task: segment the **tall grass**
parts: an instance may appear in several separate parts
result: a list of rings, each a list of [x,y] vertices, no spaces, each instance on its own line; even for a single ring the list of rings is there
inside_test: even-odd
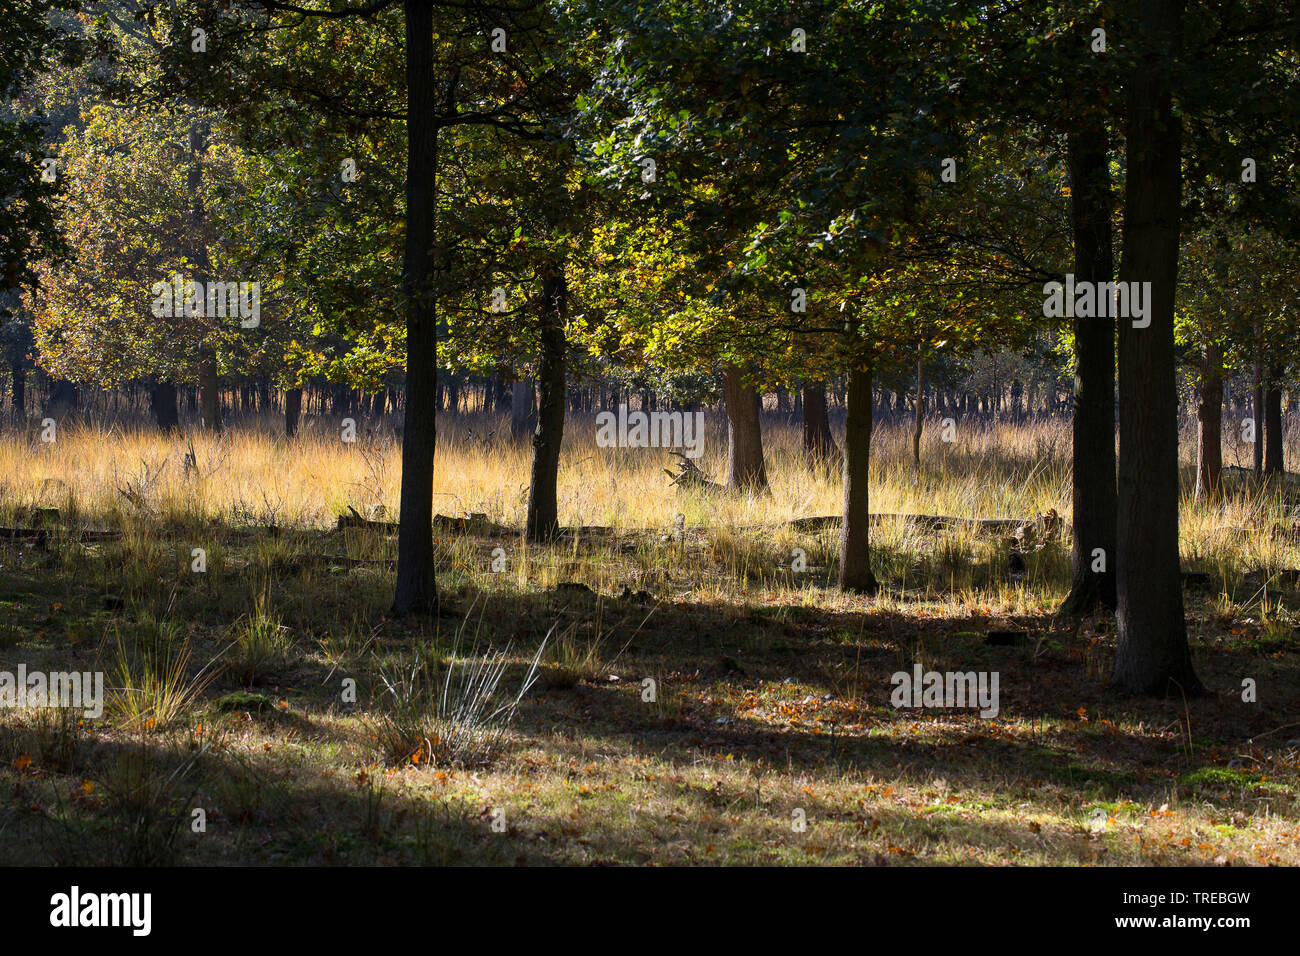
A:
[[[169,437],[147,427],[60,426],[57,443],[41,444],[13,431],[0,437],[0,522],[22,523],[35,507],[56,507],[81,521],[145,529],[163,522],[197,529],[212,522],[327,529],[350,504],[365,515],[399,515],[400,438],[389,426],[363,424],[356,443],[345,443],[332,419],[309,419],[298,437],[285,440],[269,417],[258,427],[237,426],[218,436],[201,432]],[[741,528],[839,512],[843,492],[837,469],[812,466],[802,450],[799,424],[769,416],[763,425],[770,494],[705,495],[669,486],[662,469],[670,463],[665,449],[598,448],[593,416],[572,414],[566,424],[558,491],[561,524],[670,530],[681,513],[686,527]],[[1027,518],[1052,509],[1069,519],[1071,430],[1067,419],[1006,424],[957,422],[955,442],[943,442],[937,417],[926,422],[919,472],[912,463],[910,423],[882,421],[872,438],[872,512]],[[440,419],[435,478],[435,508],[445,514],[482,511],[492,520],[515,528],[524,524],[532,445],[510,441],[504,417],[470,412]],[[1192,501],[1194,439],[1183,430],[1183,550],[1187,560],[1212,566],[1246,549],[1252,564],[1274,567],[1297,563],[1292,543],[1258,534],[1243,543],[1241,530],[1256,531],[1287,521],[1296,508],[1297,494],[1280,484],[1259,489],[1238,481],[1218,505]],[[706,411],[703,470],[717,481],[725,476],[726,420],[721,411]],[[906,529],[885,524],[874,537],[883,550],[901,545]],[[1232,464],[1235,435],[1225,428],[1225,461]]]

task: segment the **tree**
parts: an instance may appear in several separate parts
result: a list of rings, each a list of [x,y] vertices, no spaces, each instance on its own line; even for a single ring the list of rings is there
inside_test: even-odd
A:
[[[1118,689],[1141,694],[1199,694],[1204,690],[1192,667],[1184,617],[1179,556],[1177,422],[1174,335],[1174,315],[1180,236],[1182,165],[1181,121],[1174,107],[1174,84],[1183,31],[1182,0],[1141,0],[1133,25],[1144,55],[1136,57],[1128,84],[1124,237],[1119,282],[1150,282],[1149,326],[1137,329],[1132,322],[1121,322],[1119,333],[1119,388],[1120,434],[1116,579],[1117,589],[1118,650],[1112,684]]]
[[[523,43],[530,30],[529,18],[537,5],[530,0],[491,2],[487,0],[403,0],[401,34],[405,65],[402,104],[395,118],[405,119],[407,144],[404,186],[405,212],[401,289],[405,355],[401,491],[397,578],[392,610],[396,614],[436,611],[439,605],[432,536],[433,465],[436,442],[438,297],[446,277],[446,244],[439,242],[439,177],[446,157],[442,150],[445,131],[461,125],[487,125],[507,129],[518,127],[516,103],[528,84],[514,81],[513,60],[493,54],[492,31],[500,29]],[[255,0],[265,17],[253,32],[241,21],[220,35],[228,42],[260,40],[284,26],[300,24],[304,19],[368,25],[373,31],[392,25],[397,0],[371,0],[362,3],[311,6],[277,0]],[[330,62],[297,61],[300,70],[283,70],[278,63],[252,63],[254,78],[267,81],[276,94],[347,114],[370,115],[364,102],[340,100],[328,80]],[[205,92],[221,96],[229,87],[219,83]],[[182,64],[178,74],[183,83],[187,70]],[[260,88],[244,76],[248,89]]]
[[[211,280],[229,272],[241,242],[236,224],[204,212],[238,190],[240,159],[211,119],[194,110],[179,114],[151,113],[99,105],[88,107],[78,128],[69,128],[57,158],[63,170],[64,194],[56,205],[60,230],[70,256],[43,260],[35,266],[41,282],[27,296],[42,366],[62,380],[118,385],[144,378],[155,383],[153,405],[160,427],[176,426],[175,385],[207,380],[206,419],[215,422],[215,378],[218,361],[234,362],[243,347],[240,308],[260,305],[261,294],[242,287],[208,294]]]

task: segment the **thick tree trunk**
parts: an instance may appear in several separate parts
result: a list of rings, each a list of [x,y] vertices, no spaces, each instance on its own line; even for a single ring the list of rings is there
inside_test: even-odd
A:
[[[567,288],[562,268],[557,268],[543,279],[540,323],[541,343],[538,384],[539,403],[526,522],[526,536],[534,542],[552,539],[559,532],[557,488],[558,471],[565,415],[566,387],[566,359],[565,316]]]
[[[726,487],[732,490],[765,491],[768,485],[763,454],[758,393],[753,386],[746,384],[740,371],[730,367],[724,371],[724,386],[728,424],[728,462]]]
[[[438,160],[438,129],[433,119],[440,106],[435,93],[433,71],[432,6],[429,0],[404,0],[407,95],[406,229],[403,267],[407,356],[396,586],[392,610],[396,615],[438,610],[432,534],[432,491],[436,433],[436,372],[437,362],[433,256]],[[454,85],[448,89],[448,100],[454,96]]]
[[[1115,432],[1115,320],[1110,317],[1075,318],[1076,364],[1074,386],[1072,473],[1072,588],[1060,609],[1063,614],[1082,615],[1101,607],[1113,609],[1117,603],[1115,578],[1117,515]],[[1113,281],[1112,192],[1109,170],[1108,137],[1104,114],[1097,112],[1084,117],[1068,137],[1076,281],[1109,282]]]
[[[1179,481],[1174,317],[1180,233],[1181,195],[1181,119],[1174,113],[1170,82],[1181,41],[1183,0],[1140,0],[1138,34],[1156,47],[1153,55],[1139,56],[1129,86],[1122,282],[1151,282],[1144,328],[1134,328],[1131,320],[1121,318],[1119,342],[1120,431],[1117,584],[1118,647],[1112,686],[1121,691],[1153,695],[1198,694],[1204,690],[1192,667],[1184,617],[1179,548]]]
[[[1197,411],[1198,425],[1197,472],[1195,500],[1219,501],[1221,494],[1222,447],[1221,435],[1223,396],[1222,350],[1216,345],[1207,345],[1203,357],[1200,386],[1200,397]]]
[[[151,409],[158,427],[164,432],[170,432],[175,430],[179,423],[177,399],[177,390],[175,384],[159,382],[153,385],[151,389]]]
[[[1264,405],[1264,454],[1263,473],[1266,478],[1284,473],[1283,426],[1282,417],[1281,388],[1277,385],[1281,370],[1273,369],[1265,392]]]
[[[834,463],[840,460],[840,450],[836,445],[830,430],[825,383],[806,383],[802,388],[801,401],[803,412],[803,446],[806,452],[815,463]]]
[[[285,390],[285,433],[287,437],[293,437],[298,433],[302,404],[303,390],[299,388]]]
[[[879,586],[871,570],[869,530],[869,499],[868,492],[870,449],[873,424],[872,416],[871,371],[858,369],[850,373],[847,400],[847,419],[845,439],[843,475],[844,492],[840,547],[839,588],[856,593],[875,594]]]

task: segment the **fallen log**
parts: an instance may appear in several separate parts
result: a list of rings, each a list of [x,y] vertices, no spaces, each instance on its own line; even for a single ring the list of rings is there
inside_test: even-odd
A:
[[[449,533],[483,537],[500,537],[517,536],[521,533],[519,529],[510,528],[490,521],[484,513],[468,513],[461,517],[449,517],[435,514],[433,521],[434,527]]]
[[[894,513],[873,513],[868,518],[872,525],[894,520],[907,522],[925,531],[933,532],[957,528],[972,528],[979,534],[999,535],[1018,532],[1024,527],[1035,523],[1035,519],[984,519],[937,515]],[[785,523],[789,527],[803,532],[836,529],[841,528],[842,516],[835,515],[795,519]]]
[[[391,569],[396,567],[396,559],[366,559],[347,556],[312,553],[297,554],[292,558],[273,562],[266,566],[272,572],[294,574],[303,572],[308,566],[370,567]]]
[[[665,468],[664,472],[669,476],[669,484],[673,486],[691,488],[712,493],[719,493],[726,490],[724,486],[716,483],[709,479],[688,456],[681,452],[669,452],[678,459],[677,473]]]
[[[453,517],[435,514],[432,520],[433,529],[450,534],[456,534],[485,537],[499,537],[516,536],[520,534],[519,530],[500,525],[487,519],[486,514],[478,513],[471,513],[463,516]],[[353,508],[349,506],[350,514],[338,515],[336,531],[352,528],[368,530],[383,534],[397,534],[401,525],[397,522],[377,521],[364,518]]]
[[[930,533],[957,528],[969,528],[982,535],[1013,536],[1040,542],[1070,531],[1053,512],[1033,518],[998,518],[986,519],[939,515],[899,513],[878,513],[870,515],[871,525],[892,521],[906,522],[922,531]],[[508,527],[489,520],[483,513],[470,513],[459,517],[433,516],[433,528],[452,534],[482,537],[513,537],[522,534],[521,529]],[[581,525],[560,528],[559,535],[567,537],[607,537],[642,534],[659,530],[652,528],[620,528]],[[359,528],[386,534],[397,533],[398,523],[365,519],[350,506],[351,515],[338,515],[338,529]],[[840,528],[842,519],[838,515],[799,518],[784,522],[785,526],[801,532],[813,532]],[[677,528],[676,533],[707,531],[707,527]],[[738,529],[755,531],[774,527],[774,525],[753,525]]]
[[[356,528],[376,531],[385,534],[394,534],[398,532],[399,524],[395,522],[373,521],[362,517],[353,506],[347,506],[350,514],[338,516],[336,531],[342,531],[348,528]]]

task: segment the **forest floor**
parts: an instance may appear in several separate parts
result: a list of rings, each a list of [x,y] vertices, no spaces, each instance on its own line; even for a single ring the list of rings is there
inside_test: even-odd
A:
[[[101,719],[52,708],[0,708],[0,863],[355,864],[1300,864],[1300,553],[1286,534],[1298,491],[1285,481],[1258,490],[1238,477],[1222,507],[1184,506],[1187,618],[1194,663],[1210,694],[1189,700],[1135,700],[1106,691],[1115,645],[1114,620],[1057,618],[1070,563],[1063,540],[1040,541],[1013,571],[1004,539],[889,520],[872,529],[880,596],[852,598],[833,589],[836,531],[796,532],[790,518],[836,512],[835,475],[798,463],[796,427],[770,426],[771,495],[720,498],[666,487],[663,451],[602,459],[589,442],[571,442],[562,465],[562,522],[605,527],[539,549],[510,534],[440,534],[437,545],[445,612],[437,619],[388,617],[396,539],[379,529],[326,527],[350,503],[369,517],[395,511],[391,441],[332,453],[319,435],[293,443],[236,434],[212,445],[140,435],[61,434],[58,449],[0,441],[0,466],[10,463],[0,522],[17,530],[45,520],[45,534],[0,539],[0,671],[104,671],[107,703]],[[913,473],[904,429],[883,429],[874,446],[873,510],[1026,518],[1053,507],[1068,515],[1068,434],[1057,425],[991,429],[984,451],[927,445],[922,476]],[[440,437],[438,489],[487,522],[516,527],[527,448],[478,450],[464,430]],[[892,706],[893,674],[922,670],[998,673],[1000,713]],[[439,711],[447,675],[454,704],[469,672],[501,677],[490,707],[514,699],[540,647],[535,677],[500,735]],[[1257,702],[1243,702],[1243,680],[1253,681]]]

